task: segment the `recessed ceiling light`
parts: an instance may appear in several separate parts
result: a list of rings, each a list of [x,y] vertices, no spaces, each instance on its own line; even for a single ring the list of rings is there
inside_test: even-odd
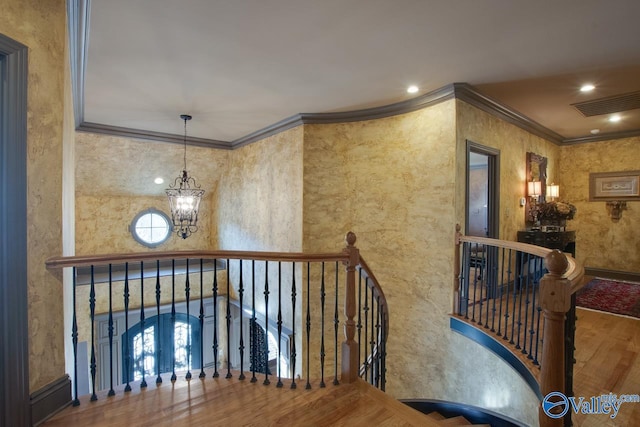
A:
[[[621,121],[621,116],[616,114],[617,115],[612,115],[609,119],[610,122],[615,123]]]
[[[417,93],[419,90],[419,89],[416,85],[412,85],[407,88],[407,92],[413,94],[413,93]]]
[[[164,183],[164,179],[160,177],[158,177],[154,179],[154,183],[160,185],[158,184],[162,184]]]
[[[597,129],[593,129],[589,132],[594,135],[595,135],[599,133],[600,131],[600,129],[595,128]]]
[[[589,92],[595,89],[595,86],[592,84],[584,84],[580,89],[581,92]]]

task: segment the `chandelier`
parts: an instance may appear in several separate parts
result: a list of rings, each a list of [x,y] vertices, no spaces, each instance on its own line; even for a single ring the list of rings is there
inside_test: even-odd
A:
[[[185,239],[198,229],[197,225],[199,205],[202,197],[205,191],[196,184],[195,178],[189,176],[187,170],[186,154],[187,142],[187,121],[191,120],[192,116],[184,114],[179,116],[184,122],[184,167],[181,175],[176,178],[173,184],[165,190],[169,200],[171,212],[171,216],[174,229],[179,236]]]

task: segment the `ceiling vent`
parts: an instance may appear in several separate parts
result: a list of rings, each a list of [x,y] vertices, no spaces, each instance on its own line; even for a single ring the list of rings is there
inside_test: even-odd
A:
[[[629,93],[593,100],[571,104],[586,117],[608,114],[630,110],[636,109],[640,108],[640,91]]]

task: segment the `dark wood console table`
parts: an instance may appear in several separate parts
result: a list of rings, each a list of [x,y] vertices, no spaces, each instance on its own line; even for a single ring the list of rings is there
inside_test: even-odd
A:
[[[517,231],[517,238],[518,242],[536,245],[552,249],[558,249],[563,252],[570,253],[575,259],[575,231],[551,231],[529,230]]]

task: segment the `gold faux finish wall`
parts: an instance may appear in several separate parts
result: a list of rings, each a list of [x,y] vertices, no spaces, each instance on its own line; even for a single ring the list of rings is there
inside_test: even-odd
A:
[[[575,204],[577,211],[575,217],[570,223],[571,228],[576,230],[576,258],[587,268],[592,268],[626,272],[640,273],[640,202],[632,201],[627,203],[627,209],[623,211],[621,219],[615,223],[609,218],[604,202],[589,202],[589,172],[607,172],[637,170],[640,163],[640,137],[580,144],[562,147],[560,165],[560,198]]]
[[[524,208],[519,205],[520,198],[526,196],[526,152],[532,152],[548,158],[547,174],[549,183],[561,184],[556,165],[560,156],[560,148],[556,145],[521,129],[462,101],[456,101],[457,109],[457,174],[460,178],[456,193],[457,200],[456,206],[465,207],[465,199],[466,141],[468,140],[489,147],[500,150],[500,198],[499,219],[500,223],[499,238],[506,240],[516,240],[518,231],[525,228],[525,217]],[[459,223],[464,227],[465,211],[462,207],[456,213]]]
[[[29,348],[30,388],[32,392],[63,376],[65,372],[63,338],[62,283],[45,269],[45,260],[51,256],[62,254],[61,208],[63,119],[64,115],[64,70],[65,2],[61,0],[44,2],[38,1],[9,0],[3,2],[0,17],[0,32],[28,46],[29,71],[28,86],[27,155],[28,260]]]
[[[356,244],[381,283],[389,303],[391,331],[387,351],[387,391],[397,397],[420,397],[439,396],[442,390],[447,388],[447,369],[459,369],[447,365],[449,355],[442,352],[442,343],[450,333],[448,319],[451,303],[451,285],[453,274],[453,234],[455,222],[455,101],[447,101],[435,106],[407,114],[371,121],[325,125],[306,125],[304,149],[304,252],[332,251],[343,246],[345,233],[351,229],[358,237]],[[318,349],[317,339],[310,344]]]

